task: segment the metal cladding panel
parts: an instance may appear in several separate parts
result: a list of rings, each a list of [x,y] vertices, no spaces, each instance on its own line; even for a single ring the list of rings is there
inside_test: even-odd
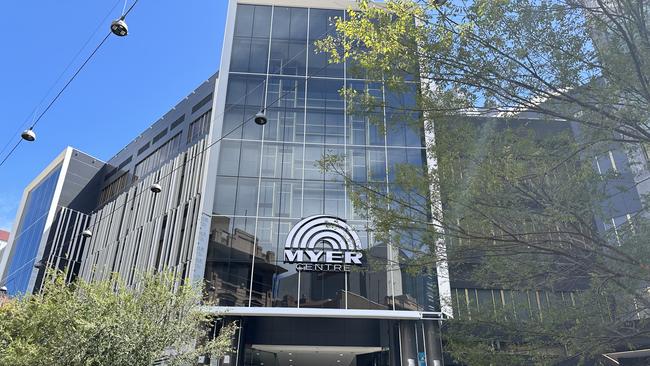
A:
[[[84,251],[80,276],[88,281],[106,279],[115,274],[122,278],[129,286],[137,283],[138,275],[148,271],[169,270],[184,278],[191,263],[194,234],[199,215],[198,211],[201,197],[200,191],[207,146],[207,139],[203,139],[157,170],[142,179],[90,217],[88,225],[94,234],[88,241]],[[163,189],[159,194],[152,193],[149,188],[154,183],[160,184]]]
[[[74,276],[76,267],[77,269],[81,262],[85,238],[80,234],[85,230],[89,223],[90,217],[84,213],[65,207],[61,207],[58,212],[50,232],[50,237],[47,244],[44,268],[55,268],[59,270],[66,270],[66,280],[71,281]],[[45,274],[43,270],[40,270],[38,275],[37,286],[42,286],[42,278]]]

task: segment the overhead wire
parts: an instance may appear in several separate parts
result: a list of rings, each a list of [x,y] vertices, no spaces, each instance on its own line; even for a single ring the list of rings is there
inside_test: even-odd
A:
[[[106,35],[85,60],[71,77],[42,112],[40,114],[31,125],[29,130],[33,130],[43,117],[49,110],[59,98],[63,93],[79,74],[89,62],[92,58],[107,40],[111,36],[112,32],[110,30]],[[18,147],[22,143],[23,139],[20,139],[3,159],[0,163],[0,168],[4,164]],[[135,0],[133,4],[129,8],[122,16],[123,19],[128,15],[138,2],[140,0]]]
[[[33,124],[34,120],[35,120],[38,108],[42,105],[45,100],[59,82],[77,59],[81,53],[95,36],[104,23],[110,16],[119,4],[121,0],[117,0],[111,8],[102,19],[93,31],[69,62],[37,104],[32,110],[30,114],[26,117],[23,123],[19,125],[17,129],[12,133],[9,139],[0,151],[1,156],[9,146],[14,138],[18,136],[18,133],[29,125],[30,118]]]
[[[124,3],[123,8],[121,14],[121,16],[125,16],[125,11],[128,1],[129,0],[125,0]]]
[[[182,164],[157,179],[154,184],[158,183],[179,169],[184,167],[196,158],[200,157],[212,147],[249,122],[255,119],[255,115],[253,115],[242,122],[201,150],[195,156],[188,159]],[[122,204],[113,208],[110,212],[104,214],[102,218],[93,222],[88,228],[94,228],[104,220],[110,217],[119,209],[126,206],[148,190],[141,190],[132,197],[128,199]],[[266,79],[259,83],[252,89],[235,101],[230,108],[234,108],[239,107],[238,103],[250,95],[262,86],[268,84]],[[300,85],[296,85],[295,87],[286,91],[272,102],[262,107],[265,110],[284,98],[288,94],[296,91]],[[306,82],[319,74],[332,64],[328,63],[326,65],[318,69],[314,74],[308,75],[303,79],[295,79],[303,81],[306,88]],[[17,274],[17,270],[0,279],[0,284],[7,283],[12,276]],[[225,108],[223,112],[212,118],[213,121],[225,115],[231,109]],[[79,238],[80,232],[69,240],[75,240]],[[300,55],[300,52],[287,61],[291,61]],[[38,257],[37,255],[26,262],[29,263]],[[322,34],[317,39],[329,33],[329,30]],[[308,49],[307,47],[304,49],[305,53]],[[280,77],[287,75],[276,75]],[[19,268],[24,268],[24,265]],[[265,94],[264,99],[267,97]]]

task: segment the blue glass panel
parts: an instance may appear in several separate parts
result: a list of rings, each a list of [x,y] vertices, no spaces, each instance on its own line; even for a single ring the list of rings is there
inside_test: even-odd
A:
[[[295,266],[282,263],[285,236],[298,220],[307,216],[326,213],[353,221],[368,256],[378,264],[387,261],[387,246],[375,240],[364,228],[369,224],[366,213],[353,207],[351,197],[356,191],[365,196],[357,186],[346,187],[338,173],[321,171],[318,162],[326,153],[345,156],[344,169],[353,179],[385,195],[389,191],[413,204],[424,205],[390,183],[395,177],[395,166],[403,163],[425,166],[420,115],[416,109],[416,85],[386,94],[384,83],[361,80],[346,80],[343,65],[328,63],[328,55],[316,52],[314,43],[335,31],[334,22],[344,11],[299,8],[238,5],[223,126],[224,134],[233,131],[220,147],[221,151],[215,195],[215,202],[210,244],[206,278],[212,284],[208,289],[222,305],[282,306],[295,307],[300,300],[301,307],[338,307],[382,309],[393,308],[387,289],[387,273],[370,268],[344,276],[336,273],[303,273],[299,282]],[[435,279],[402,273],[399,289],[395,294],[396,308],[419,309],[428,295],[425,286],[435,288]],[[341,92],[344,86],[375,98],[375,105],[355,109],[344,101]],[[261,108],[265,108],[268,123],[263,127],[248,122]],[[409,251],[394,254],[406,259]],[[415,246],[420,238],[412,238]]]
[[[43,234],[45,226],[45,222],[51,206],[54,193],[60,172],[60,168],[58,168],[41,181],[42,182],[30,192],[25,203],[25,207],[20,221],[14,241],[14,250],[13,255],[8,264],[8,268],[6,277],[4,281],[10,295],[14,295],[31,291],[28,287],[31,275]]]
[[[309,38],[310,42],[309,49],[308,75],[314,76],[343,77],[344,71],[344,67],[343,63],[335,64],[329,62],[329,55],[325,53],[318,51],[314,43],[318,40],[323,39],[330,35],[334,34],[336,19],[343,17],[343,11],[337,10],[331,10],[311,9],[309,20]]]

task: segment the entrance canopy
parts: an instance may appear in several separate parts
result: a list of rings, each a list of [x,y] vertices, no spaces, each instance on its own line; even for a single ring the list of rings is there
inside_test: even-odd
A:
[[[446,316],[440,312],[407,311],[401,310],[370,310],[348,309],[308,308],[259,307],[237,307],[215,306],[207,306],[203,309],[210,313],[226,316],[234,316],[257,317],[255,316],[273,317],[336,318],[373,319],[414,320],[444,320]]]

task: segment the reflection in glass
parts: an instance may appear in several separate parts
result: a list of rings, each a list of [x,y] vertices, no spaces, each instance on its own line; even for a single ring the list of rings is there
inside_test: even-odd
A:
[[[264,137],[265,141],[275,141],[298,142],[302,142],[304,138],[304,109],[288,108],[268,108],[266,112],[269,122],[264,129]]]
[[[425,166],[419,115],[411,110],[415,102],[416,85],[408,86],[403,93],[384,93],[383,83],[346,79],[344,64],[330,64],[326,54],[316,52],[314,42],[335,31],[335,17],[343,17],[344,11],[244,5],[240,4],[237,12],[222,134],[232,131],[219,146],[220,150],[206,278],[210,283],[209,297],[223,305],[343,308],[354,309],[430,309],[437,291],[435,277],[429,273],[413,274],[406,270],[412,249],[419,245],[420,238],[404,237],[405,245],[400,249],[378,241],[370,234],[366,212],[354,207],[352,197],[358,193],[363,200],[364,192],[357,186],[346,186],[340,173],[344,172],[356,182],[370,184],[375,191],[386,193],[390,190],[396,197],[420,204],[393,185],[397,166],[405,163]],[[297,272],[295,264],[284,264],[284,242],[293,225],[304,217],[326,213],[345,219],[356,229],[363,243],[365,265],[347,272]],[[363,110],[346,109],[344,85],[376,98],[377,105]],[[318,163],[326,155],[342,156],[341,172],[322,171]],[[263,127],[246,124],[262,108],[266,108],[268,123]]]
[[[272,295],[271,291],[273,279],[276,273],[284,273],[285,269],[276,265],[275,250],[266,250],[258,244],[258,240],[252,233],[255,229],[255,219],[241,218],[233,219],[221,216],[213,216],[211,224],[205,278],[208,283],[207,294],[208,300],[221,306],[249,306],[249,300],[252,306],[272,306]],[[256,266],[252,283],[250,277],[253,265]]]
[[[7,277],[3,279],[3,284],[7,287],[9,295],[16,295],[28,291],[29,283],[33,269],[33,265],[36,260],[38,250],[45,227],[47,215],[48,215],[61,169],[59,166],[30,191],[26,200],[23,211],[14,240],[14,244],[15,248],[14,253],[7,265]]]
[[[313,78],[308,80],[307,85],[307,108],[319,108],[343,110],[344,106],[344,100],[340,93],[344,84],[342,80],[330,79],[321,79]]]
[[[335,64],[329,63],[329,58],[328,54],[318,51],[314,44],[315,40],[322,39],[335,32],[335,24],[337,18],[343,18],[343,11],[337,10],[331,10],[311,9],[309,19],[309,58],[308,73],[311,75],[335,77],[343,77],[344,69],[343,64]]]
[[[239,178],[238,183],[235,210],[235,215],[255,215],[257,207],[258,189],[258,178]]]
[[[262,161],[262,177],[268,177],[294,179],[298,179],[302,178],[302,172],[303,166],[302,162],[303,156],[303,146],[300,144],[293,144],[265,143],[263,148]]]

